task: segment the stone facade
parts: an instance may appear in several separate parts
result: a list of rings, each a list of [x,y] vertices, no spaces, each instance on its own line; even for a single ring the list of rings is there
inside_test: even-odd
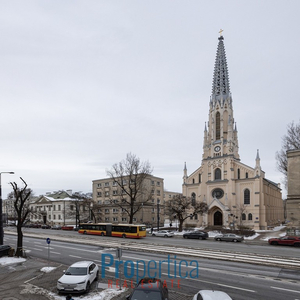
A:
[[[104,179],[93,180],[93,200],[101,209],[103,215],[102,222],[111,223],[129,223],[129,217],[125,210],[120,207],[120,203],[122,203],[122,199],[127,197],[129,201],[127,193],[122,193],[120,187],[116,184],[112,178],[104,178]],[[151,226],[157,226],[158,220],[161,227],[164,223],[164,179],[150,175],[144,180],[144,197],[139,197],[137,202],[141,207],[134,216],[133,223],[140,224],[145,224]],[[128,180],[124,176],[124,186],[130,187]],[[147,200],[149,194],[151,195],[151,199]],[[127,205],[122,204],[123,208]]]
[[[210,225],[230,227],[245,226],[257,229],[266,229],[284,221],[284,211],[280,185],[265,178],[265,172],[261,169],[259,153],[257,149],[254,167],[247,166],[241,162],[239,154],[238,132],[234,117],[232,97],[230,92],[228,71],[223,39],[222,35],[219,40],[215,64],[212,93],[209,105],[209,119],[207,125],[205,122],[202,162],[201,166],[191,174],[187,175],[187,168],[185,163],[184,170],[182,192],[184,196],[191,197],[198,201],[207,202],[210,211],[205,215],[189,222],[201,227]]]
[[[293,150],[287,151],[288,167],[288,192],[286,204],[287,218],[287,222],[289,227],[294,227],[300,230],[300,149],[296,149],[298,150]]]

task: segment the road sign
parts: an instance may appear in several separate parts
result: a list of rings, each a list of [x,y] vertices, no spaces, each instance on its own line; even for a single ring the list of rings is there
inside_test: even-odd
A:
[[[50,238],[47,238],[46,240],[47,244],[50,244]]]

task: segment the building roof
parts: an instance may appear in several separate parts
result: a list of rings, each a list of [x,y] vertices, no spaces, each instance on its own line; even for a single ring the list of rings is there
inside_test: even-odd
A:
[[[217,51],[215,63],[213,80],[212,93],[212,101],[220,100],[221,98],[225,99],[229,97],[230,95],[229,75],[228,72],[226,56],[224,44],[223,40],[224,40],[223,36],[220,36]]]

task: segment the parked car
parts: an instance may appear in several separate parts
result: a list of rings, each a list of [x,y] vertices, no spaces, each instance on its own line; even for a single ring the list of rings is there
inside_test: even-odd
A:
[[[143,300],[147,299],[164,300],[169,300],[167,287],[164,287],[163,284],[160,279],[152,278],[144,278],[139,281],[139,282],[137,286],[130,295],[125,298],[128,300]]]
[[[73,264],[69,267],[62,277],[58,279],[57,284],[57,288],[58,292],[64,292],[68,293],[72,292],[74,293],[89,292],[90,287],[94,280],[98,280],[99,272],[99,268],[97,264],[91,261],[81,261]]]
[[[46,224],[44,224],[40,227],[43,229],[51,229],[51,226]]]
[[[208,233],[203,231],[191,231],[193,232],[188,232],[183,234],[183,238],[200,239],[204,239],[208,238]]]
[[[195,294],[192,300],[228,300],[232,300],[232,298],[227,294],[225,292],[213,290],[201,290],[196,294]]]
[[[63,228],[59,225],[54,225],[50,228],[53,230],[60,230]]]
[[[237,242],[241,242],[245,239],[243,238],[245,237],[241,236],[235,234],[229,233],[231,234],[221,234],[214,237],[215,240],[218,241],[226,241]]]
[[[154,232],[153,231],[152,236],[165,237],[172,237],[174,236],[174,232],[166,230],[159,230],[161,231]]]
[[[300,247],[300,237],[298,236],[283,236],[285,237],[276,238],[272,238],[268,240],[268,243],[271,245],[288,245],[298,247]]]

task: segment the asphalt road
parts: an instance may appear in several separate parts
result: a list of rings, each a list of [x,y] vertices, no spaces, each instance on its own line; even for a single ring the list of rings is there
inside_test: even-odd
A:
[[[224,251],[237,251],[241,253],[252,253],[265,255],[284,256],[300,258],[300,248],[295,247],[283,246],[273,246],[269,245],[266,241],[256,240],[246,240],[242,243],[224,242],[218,242],[211,238],[204,240],[184,239],[180,237],[176,238],[168,238],[147,236],[147,237],[142,239],[134,240],[136,243],[149,244],[154,244],[163,245],[167,244],[180,247],[195,247],[201,249],[210,249]],[[65,236],[69,238],[73,236],[76,237],[81,236],[83,239],[85,236],[74,231],[54,230],[49,229],[45,229],[23,228],[24,235],[26,232],[30,233],[41,233],[50,237],[54,235]],[[106,241],[110,241],[115,240],[120,241],[119,238],[104,237],[88,235],[89,239],[93,239],[97,241],[102,240]],[[14,227],[9,227],[4,230],[16,231]]]
[[[201,289],[211,289],[222,290],[228,293],[232,298],[237,300],[241,299],[246,300],[262,299],[267,300],[291,299],[296,300],[300,299],[300,275],[299,271],[270,267],[240,263],[202,259],[197,259],[198,267],[198,276],[191,278],[190,273],[193,267],[186,267],[186,263],[182,264],[182,274],[188,273],[188,279],[179,278],[179,262],[185,260],[189,266],[192,258],[189,259],[184,256],[176,256],[176,268],[175,266],[174,257],[169,258],[173,260],[170,264],[162,263],[161,268],[161,276],[166,282],[173,297],[183,294],[191,296]],[[49,247],[45,239],[41,239],[24,237],[24,246],[30,256],[48,260],[48,248],[50,251],[50,260],[66,266],[78,260],[94,260],[100,267],[104,264],[102,255],[107,254],[115,255],[115,249],[109,249],[97,246],[86,245],[73,241],[73,243],[52,241]],[[132,260],[136,266],[138,260],[143,260],[147,263],[151,260],[162,261],[167,259],[166,255],[132,251],[123,251],[122,260],[127,261]],[[105,274],[111,277],[115,277],[115,265],[105,268]],[[11,244],[16,243],[16,236],[10,235],[5,235],[5,243]],[[166,243],[175,242],[181,239],[168,239]],[[144,269],[142,264],[139,275],[142,277]],[[150,237],[149,239],[145,239],[142,241],[157,239],[163,239]],[[196,243],[200,241],[190,241]],[[152,270],[149,275],[153,275]],[[115,239],[121,241],[123,239]],[[263,247],[267,249],[271,247]]]

